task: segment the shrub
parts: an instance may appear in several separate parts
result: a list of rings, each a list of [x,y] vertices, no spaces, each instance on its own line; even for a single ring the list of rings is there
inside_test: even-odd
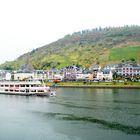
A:
[[[128,82],[126,81],[125,80],[124,85],[128,85]]]

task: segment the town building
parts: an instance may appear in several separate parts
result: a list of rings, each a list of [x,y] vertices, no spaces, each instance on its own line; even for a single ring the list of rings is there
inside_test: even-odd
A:
[[[21,65],[20,69],[14,72],[14,80],[21,80],[30,79],[34,79],[34,70],[30,68],[29,68],[28,64],[25,64]]]
[[[35,70],[34,73],[33,78],[36,80],[46,80],[47,78],[47,71],[43,70]]]
[[[102,71],[98,71],[97,74],[97,80],[101,81],[104,80],[113,80],[113,74],[111,70],[104,70]]]
[[[135,76],[140,76],[140,65],[136,64],[120,64],[116,67],[116,71],[117,75],[128,77]]]
[[[11,80],[11,76],[12,77],[11,71],[7,70],[0,70],[0,80]]]
[[[101,70],[101,66],[99,65],[93,65],[95,66],[91,66],[89,69],[90,73],[94,74],[93,75],[93,79],[96,79],[97,77],[97,73]]]
[[[76,70],[75,69],[71,69],[71,67],[70,69],[69,68],[65,69],[64,69],[63,73],[64,71],[64,80],[67,81],[76,81]]]

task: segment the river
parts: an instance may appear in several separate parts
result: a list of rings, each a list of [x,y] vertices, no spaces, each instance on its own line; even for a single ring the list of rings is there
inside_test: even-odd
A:
[[[57,97],[34,97],[32,96],[28,97],[24,96],[8,95],[0,95],[0,140],[119,140],[140,140],[140,89],[111,89],[77,88],[57,88]]]

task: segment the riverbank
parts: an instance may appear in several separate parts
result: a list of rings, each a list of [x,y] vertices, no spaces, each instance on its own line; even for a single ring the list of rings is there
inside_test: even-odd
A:
[[[120,83],[116,82],[61,82],[56,84],[54,84],[58,87],[70,88],[68,87],[73,88],[128,88],[126,89],[131,88],[140,89],[140,82],[124,82]],[[54,83],[47,82],[46,84],[50,86],[52,86]]]
[[[98,86],[92,86],[94,85],[90,86],[86,85],[80,86],[63,86],[65,85],[61,86],[59,85],[56,87],[70,88],[120,88],[133,89],[140,89],[140,86],[112,86],[114,85],[110,86],[102,86],[104,85],[100,86],[102,85]]]

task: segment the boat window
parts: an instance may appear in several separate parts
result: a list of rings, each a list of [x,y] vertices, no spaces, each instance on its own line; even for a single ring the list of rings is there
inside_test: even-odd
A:
[[[14,91],[10,89],[10,92],[12,92]]]
[[[38,92],[44,92],[44,90],[38,90]]]
[[[0,85],[2,87],[5,85]]]
[[[14,87],[14,85],[10,85],[10,87]]]
[[[29,85],[26,85],[26,87],[29,87]]]
[[[15,90],[15,92],[19,92],[19,90]]]
[[[15,87],[19,87],[19,85],[15,85]]]
[[[34,84],[35,85],[31,85],[31,87],[38,87],[38,85]]]
[[[8,91],[8,89],[5,89],[5,91]]]
[[[26,86],[21,84],[20,87],[24,87]]]
[[[25,92],[25,90],[20,90],[20,92]]]
[[[5,85],[5,87],[9,87],[9,85]]]
[[[36,92],[36,90],[31,90],[31,92]]]

